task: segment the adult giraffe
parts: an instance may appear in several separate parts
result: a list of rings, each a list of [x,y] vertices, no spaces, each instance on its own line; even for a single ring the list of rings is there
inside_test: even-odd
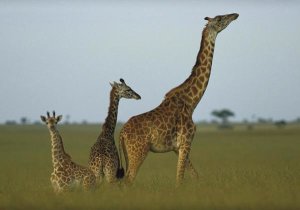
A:
[[[207,87],[210,75],[216,38],[219,32],[226,28],[233,20],[237,19],[239,15],[235,13],[233,14],[221,15],[213,18],[205,17],[208,22],[203,30],[200,50],[197,56],[196,62],[189,77],[183,83],[169,91],[160,105],[154,109],[148,112],[132,117],[123,127],[120,134],[120,154],[123,149],[126,162],[126,182],[131,184],[136,176],[138,170],[149,151],[160,153],[172,151],[179,155],[178,160],[176,182],[178,186],[183,182],[185,167],[189,168],[194,178],[199,176],[188,157],[191,149],[191,145],[196,129],[196,127],[192,119],[192,115],[195,109],[202,97]]]

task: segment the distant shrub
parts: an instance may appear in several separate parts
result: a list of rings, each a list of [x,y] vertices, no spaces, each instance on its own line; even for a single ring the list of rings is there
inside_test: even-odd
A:
[[[287,124],[288,123],[284,120],[281,120],[274,122],[274,125],[279,128],[284,128]]]

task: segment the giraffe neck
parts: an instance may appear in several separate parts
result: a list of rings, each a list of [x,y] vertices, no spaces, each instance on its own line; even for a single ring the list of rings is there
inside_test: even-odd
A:
[[[204,27],[202,34],[202,38],[201,42],[200,49],[197,56],[196,62],[189,77],[185,81],[184,83],[173,89],[168,93],[166,94],[166,98],[175,96],[180,97],[184,102],[185,106],[192,114],[194,110],[203,96],[205,91],[208,84],[209,79],[211,71],[215,42],[217,35],[215,31],[211,30],[207,27]]]
[[[64,148],[63,144],[62,139],[56,127],[53,126],[49,128],[50,133],[51,137],[52,151],[52,159],[54,167],[58,162],[60,162],[61,161],[63,157],[67,155],[68,156],[65,151]]]
[[[114,133],[117,121],[118,109],[119,102],[120,98],[118,97],[117,92],[115,88],[112,88],[111,92],[110,93],[110,102],[108,112],[108,114],[102,127],[102,135],[106,136],[104,137],[109,137],[109,138],[114,136]]]

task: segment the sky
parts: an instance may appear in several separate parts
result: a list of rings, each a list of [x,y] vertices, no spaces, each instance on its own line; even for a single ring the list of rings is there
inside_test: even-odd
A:
[[[31,1],[1,0],[0,8],[0,124],[10,120],[19,121],[21,117],[26,117],[32,122],[38,121],[40,115],[53,110],[72,121],[103,122],[107,114],[109,102],[110,83],[123,78],[129,86],[142,96],[141,101],[124,99],[120,100],[118,120],[124,122],[132,116],[146,112],[159,105],[168,91],[181,83],[189,76],[199,49],[202,30],[207,22],[203,18],[237,12],[240,16],[223,31],[217,37],[210,81],[204,96],[195,110],[193,117],[194,121],[212,120],[211,111],[227,108],[235,113],[234,120],[254,120],[258,118],[271,118],[275,120],[294,120],[300,117],[300,24],[300,1],[239,1],[235,0],[221,1],[166,1],[162,3],[158,1],[67,1]]]

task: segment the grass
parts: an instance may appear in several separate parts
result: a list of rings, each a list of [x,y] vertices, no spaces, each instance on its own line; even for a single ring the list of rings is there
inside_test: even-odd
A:
[[[278,129],[274,127],[260,126],[250,131],[241,126],[239,126],[232,130],[218,130],[213,127],[200,126],[194,139],[191,154],[191,160],[200,173],[200,180],[192,180],[186,172],[184,185],[178,189],[175,189],[175,180],[177,157],[172,153],[156,154],[150,153],[139,171],[138,176],[133,186],[129,188],[125,188],[114,185],[103,184],[94,192],[84,192],[77,190],[57,196],[53,193],[49,179],[52,170],[50,150],[50,139],[46,126],[39,125],[31,126],[1,126],[0,127],[0,209],[146,209],[214,209],[218,210],[249,209],[268,209],[272,210],[287,209],[300,209],[300,125],[290,125],[283,129]],[[83,165],[87,164],[90,146],[94,143],[99,131],[99,126],[89,125],[64,125],[59,127],[65,143],[65,148],[75,161]]]

